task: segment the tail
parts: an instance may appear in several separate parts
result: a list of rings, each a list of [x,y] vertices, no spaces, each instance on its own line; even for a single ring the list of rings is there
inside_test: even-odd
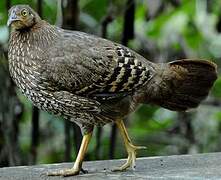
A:
[[[148,84],[146,88],[147,92],[146,96],[149,104],[150,103],[156,104],[168,109],[178,111],[184,111],[190,108],[194,108],[198,106],[201,101],[206,98],[217,77],[217,68],[216,64],[208,61],[202,60],[179,60],[175,61],[165,64],[156,64],[156,74]]]

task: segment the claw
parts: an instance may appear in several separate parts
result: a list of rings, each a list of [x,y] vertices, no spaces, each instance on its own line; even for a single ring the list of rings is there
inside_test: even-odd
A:
[[[133,144],[129,143],[126,145],[127,153],[128,151],[128,157],[126,163],[125,162],[122,166],[115,168],[112,170],[113,172],[124,171],[130,167],[134,170],[135,170],[136,166],[136,150],[145,149],[147,148],[144,146],[134,146]]]
[[[89,171],[82,168],[81,169],[80,171],[84,174],[87,174],[88,172]]]

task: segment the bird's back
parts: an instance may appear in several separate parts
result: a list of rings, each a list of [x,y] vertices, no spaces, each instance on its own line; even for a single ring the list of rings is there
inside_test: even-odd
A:
[[[62,37],[57,43],[48,50],[48,66],[46,70],[47,75],[51,76],[50,79],[63,86],[69,91],[82,96],[92,97],[90,98],[104,100],[127,95],[140,87],[148,81],[154,75],[154,65],[143,58],[134,52],[123,46],[95,36],[76,31],[69,31],[60,29],[58,30]],[[57,74],[59,77],[53,78]],[[61,77],[65,77],[63,80]]]

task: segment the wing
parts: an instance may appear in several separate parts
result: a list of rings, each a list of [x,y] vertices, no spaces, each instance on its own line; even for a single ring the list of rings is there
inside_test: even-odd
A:
[[[129,94],[141,86],[151,78],[154,70],[153,65],[142,57],[125,47],[116,43],[84,33],[75,31],[60,30],[62,37],[55,45],[48,50],[46,71],[47,79],[49,80],[53,87],[57,87],[60,90],[64,90],[79,95],[103,100],[121,97]]]

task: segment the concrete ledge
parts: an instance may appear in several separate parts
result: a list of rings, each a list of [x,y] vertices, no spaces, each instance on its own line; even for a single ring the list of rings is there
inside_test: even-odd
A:
[[[112,172],[109,170],[115,166],[118,166],[125,161],[123,160],[114,160],[86,162],[84,164],[84,169],[86,169],[90,172],[87,174],[81,174],[77,176],[73,177],[49,177],[45,175],[45,173],[54,169],[58,169],[69,168],[74,165],[71,163],[65,163],[44,165],[28,166],[24,166],[4,168],[0,168],[0,180],[23,180],[27,179],[31,180],[44,179],[51,179],[55,180],[60,179],[66,179],[64,180],[75,179],[84,180],[88,179],[103,180],[103,179],[114,180],[139,179],[137,180],[146,179],[192,179],[196,180],[209,179],[221,179],[221,153],[210,153],[208,154],[184,155],[165,156],[157,157],[142,158],[138,158],[137,163],[137,167],[135,171],[129,170],[125,172]]]

